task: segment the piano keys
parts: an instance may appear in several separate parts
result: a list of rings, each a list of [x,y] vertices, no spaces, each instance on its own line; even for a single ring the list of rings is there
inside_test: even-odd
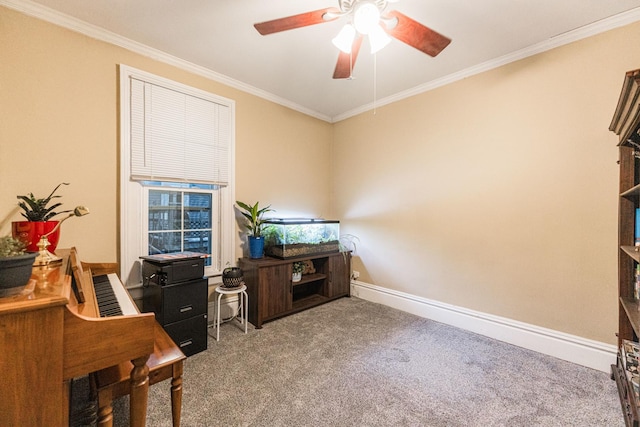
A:
[[[121,315],[135,315],[140,313],[122,285],[116,274],[111,273],[92,277],[93,281],[100,317],[107,317]]]

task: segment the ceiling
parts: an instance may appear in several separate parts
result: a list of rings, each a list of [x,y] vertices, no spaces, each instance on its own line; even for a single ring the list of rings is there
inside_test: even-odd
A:
[[[433,58],[395,39],[374,57],[369,53],[368,42],[364,42],[353,71],[354,79],[332,79],[338,53],[331,41],[345,23],[343,19],[265,36],[260,35],[253,27],[255,23],[338,5],[338,0],[37,0],[0,0],[0,4],[73,28],[97,38],[127,40],[118,44],[149,53],[148,47],[167,54],[154,56],[173,57],[174,63],[185,64],[226,83],[327,121],[335,121],[526,56],[616,27],[640,20],[640,0],[400,0],[389,4],[388,9],[397,10],[430,28],[452,39],[452,43]]]

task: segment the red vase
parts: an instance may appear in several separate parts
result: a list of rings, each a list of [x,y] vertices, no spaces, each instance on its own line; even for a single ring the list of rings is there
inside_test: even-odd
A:
[[[14,238],[22,240],[27,246],[27,252],[36,252],[40,250],[37,245],[42,235],[49,233],[56,227],[59,221],[32,222],[30,221],[17,221],[12,223],[12,235]],[[54,253],[59,240],[60,229],[57,229],[56,231],[47,237],[50,244],[47,248],[50,252]]]

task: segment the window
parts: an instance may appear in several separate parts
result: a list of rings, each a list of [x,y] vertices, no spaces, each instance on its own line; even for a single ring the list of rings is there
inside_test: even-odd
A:
[[[220,237],[219,223],[212,222],[219,207],[219,186],[195,184],[180,184],[168,182],[154,182],[144,181],[147,205],[146,242],[147,251],[149,255],[155,254],[187,251],[204,253],[212,255],[205,262],[206,266],[220,264]]]
[[[120,66],[121,115],[121,277],[129,287],[141,284],[139,256],[186,251],[209,253],[205,269],[205,275],[218,275],[226,265],[231,264],[233,251],[233,153],[233,102],[223,98],[125,66]]]

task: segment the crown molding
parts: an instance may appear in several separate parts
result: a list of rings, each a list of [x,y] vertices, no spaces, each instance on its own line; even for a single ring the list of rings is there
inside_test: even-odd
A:
[[[377,108],[450,84],[455,82],[502,66],[576,41],[627,25],[640,20],[640,7],[628,11],[553,37],[547,40],[468,68],[385,98],[379,99],[375,103],[370,103],[331,118],[334,123]]]
[[[129,39],[28,0],[0,0],[0,5],[74,31],[95,39],[115,45],[139,54],[201,76],[305,114],[330,123],[335,123],[375,109],[455,82],[546,51],[635,22],[640,20],[640,8],[633,9],[553,37],[545,41],[482,63],[393,95],[331,117],[292,102],[276,95],[166,53]]]
[[[268,92],[229,77],[206,68],[181,59],[162,51],[124,37],[39,4],[26,0],[0,0],[0,5],[65,28],[92,38],[101,41],[120,47],[141,55],[173,66],[267,100],[307,115],[331,123],[331,117],[310,109]]]

